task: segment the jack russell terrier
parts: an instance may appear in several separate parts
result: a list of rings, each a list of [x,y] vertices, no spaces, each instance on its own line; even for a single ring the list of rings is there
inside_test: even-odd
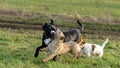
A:
[[[97,44],[92,44],[81,41],[80,48],[81,46],[83,54],[89,57],[92,55],[97,55],[98,57],[102,57],[103,55],[103,50],[108,41],[108,37],[101,46]]]

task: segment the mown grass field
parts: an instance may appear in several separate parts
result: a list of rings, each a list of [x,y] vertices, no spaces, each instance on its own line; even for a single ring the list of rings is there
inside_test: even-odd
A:
[[[103,14],[106,14],[118,16],[120,15],[120,11],[119,13],[120,10],[119,7],[120,9],[120,1],[118,0],[99,0],[101,1],[97,0],[76,0],[72,1],[74,0],[68,0],[70,1],[66,0],[62,1],[63,0],[43,0],[45,1],[41,0],[33,0],[35,1],[31,0],[27,1],[28,0],[0,0],[0,4],[1,8],[10,9],[21,9],[26,11],[30,11],[43,13],[52,14],[52,13],[55,14],[68,14],[72,15],[78,13],[81,15],[97,16],[101,15],[102,16],[106,16]]]
[[[103,58],[91,57],[90,58],[86,57],[78,59],[72,58],[74,57],[70,54],[65,54],[61,56],[57,57],[57,61],[56,62],[50,61],[47,63],[42,63],[42,61],[41,60],[47,56],[48,52],[40,52],[38,58],[35,58],[34,55],[35,49],[36,47],[41,45],[42,33],[44,32],[40,30],[34,30],[16,29],[4,28],[0,28],[0,68],[120,68],[120,17],[120,1],[118,0],[63,0],[65,1],[59,0],[0,0],[0,23],[1,27],[5,27],[1,24],[3,23],[9,25],[13,22],[14,22],[13,26],[14,25],[19,25],[15,23],[19,23],[23,22],[24,24],[29,23],[38,23],[42,25],[46,22],[47,22],[51,19],[55,20],[55,25],[59,26],[61,29],[72,28],[77,28],[79,27],[75,20],[75,16],[79,16],[78,17],[84,26],[84,29],[82,33],[83,37],[83,39],[87,42],[99,44],[102,44],[104,40],[108,37],[110,38],[108,43],[105,48]]]
[[[0,20],[18,21],[31,22],[45,22],[45,20],[51,19],[51,18],[55,20],[62,20],[67,21],[65,20],[70,20],[76,16],[74,15],[78,15],[80,19],[84,22],[86,22],[93,23],[91,22],[100,23],[119,23],[120,13],[120,1],[118,0],[73,0],[63,0],[65,1],[59,0],[33,0],[35,1],[31,0],[27,1],[28,0],[0,0]],[[33,14],[34,13],[36,14]]]
[[[120,57],[119,53],[120,54],[119,50],[120,46],[120,41],[119,43],[120,37],[118,36],[110,35],[110,39],[104,50],[104,54],[103,58],[92,57],[88,58],[86,57],[78,59],[72,58],[74,57],[70,54],[65,54],[61,56],[57,57],[57,61],[56,62],[50,61],[47,63],[42,63],[42,61],[41,60],[47,56],[48,52],[40,52],[39,56],[38,58],[34,58],[34,56],[35,48],[41,44],[42,32],[42,31],[24,30],[23,29],[19,30],[8,29],[4,28],[0,28],[0,68],[65,68],[90,68],[110,68],[110,67],[114,68],[118,68],[120,67],[120,63],[119,59]],[[104,40],[109,36],[104,34],[93,34],[83,33],[83,37],[85,41],[92,43],[95,43],[102,44]]]

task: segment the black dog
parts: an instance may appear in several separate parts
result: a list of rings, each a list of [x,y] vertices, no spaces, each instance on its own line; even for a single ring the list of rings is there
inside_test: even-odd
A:
[[[42,28],[44,31],[42,41],[42,45],[38,47],[37,47],[35,52],[34,57],[38,57],[38,56],[40,49],[47,47],[50,42],[51,41],[53,41],[49,38],[51,38],[51,35],[49,34],[52,29],[50,28],[52,28],[51,25],[55,25],[54,24],[52,19],[50,24],[45,23],[45,24]]]
[[[42,42],[42,45],[36,48],[36,52],[35,52],[34,56],[37,57],[39,53],[39,50],[43,48],[48,46],[48,44],[52,41],[51,38],[54,38],[54,35],[56,31],[56,28],[53,21],[52,19],[50,24],[45,23],[45,25],[41,28],[44,30]],[[81,30],[83,30],[83,26],[82,25],[79,21],[78,19],[77,22],[80,26],[80,28],[79,29],[75,29],[65,30],[63,32],[65,36],[65,38],[64,42],[73,41],[77,42],[79,39],[81,34]],[[56,58],[52,59],[55,60],[55,59]]]

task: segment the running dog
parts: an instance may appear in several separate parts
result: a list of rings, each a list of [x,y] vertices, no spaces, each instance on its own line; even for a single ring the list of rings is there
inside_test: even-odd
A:
[[[97,55],[98,57],[102,57],[103,55],[103,50],[108,41],[108,37],[101,46],[97,44],[94,44],[86,43],[82,41],[81,40],[80,46],[82,49],[83,54],[84,54],[89,57],[92,56]]]
[[[45,25],[42,28],[45,31],[43,32],[42,45],[36,48],[35,54],[34,54],[34,57],[38,57],[38,54],[39,54],[40,49],[47,47],[49,43],[52,41],[49,34],[48,33],[50,33],[51,25],[54,25],[53,20],[51,20],[51,22],[49,24],[45,23]],[[47,29],[45,29],[45,26]],[[48,29],[49,28],[49,29]],[[46,31],[46,32],[45,32]]]
[[[77,42],[72,41],[66,42],[62,42],[64,41],[65,37],[62,31],[61,30],[57,28],[56,30],[56,34],[55,32],[53,39],[52,37],[52,41],[46,48],[40,49],[43,50],[50,51],[50,53],[47,58],[46,58],[41,61],[46,62],[51,59],[58,55],[59,55],[70,52],[75,55],[73,56],[76,58],[77,58],[81,57],[82,53],[81,54],[81,49],[79,45],[81,43],[81,39]]]
[[[42,41],[42,45],[36,48],[36,50],[34,56],[37,57],[39,53],[39,51],[43,48],[47,47],[52,40],[52,38],[51,40],[52,36],[56,33],[56,29],[55,31],[56,27],[54,24],[54,22],[52,19],[50,24],[46,23],[45,24],[42,28],[44,31]],[[80,28],[78,29],[74,29],[66,30],[62,31],[65,36],[64,42],[73,41],[77,42],[80,38],[81,34],[81,30],[82,31],[84,27],[83,26],[78,19],[77,22],[80,26]]]

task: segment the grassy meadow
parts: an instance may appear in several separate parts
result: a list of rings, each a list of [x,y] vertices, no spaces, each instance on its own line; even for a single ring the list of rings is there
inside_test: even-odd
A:
[[[118,0],[63,0],[14,0],[0,0],[0,50],[0,68],[120,68],[120,18],[120,1]],[[17,24],[15,23],[21,23],[21,22],[25,24],[28,23],[38,23],[42,26],[46,21],[47,23],[51,19],[55,20],[55,25],[56,25],[62,29],[73,28],[77,28],[79,27],[75,20],[77,15],[77,17],[78,17],[84,26],[84,30],[82,31],[83,39],[87,42],[91,43],[102,44],[107,37],[109,37],[109,41],[104,50],[104,54],[102,58],[94,57],[85,57],[78,59],[72,58],[74,57],[70,54],[65,54],[58,57],[56,62],[50,61],[44,64],[41,60],[47,56],[48,52],[40,52],[38,58],[34,58],[34,54],[36,47],[41,45],[42,35],[43,31],[41,30],[20,29],[2,28],[1,27],[5,27],[1,24],[9,24],[9,25],[14,22],[13,26]]]
[[[83,22],[87,22],[92,23],[92,22],[99,23],[119,23],[120,13],[120,1],[118,0],[73,0],[63,0],[65,1],[59,0],[28,0],[0,0],[0,20],[17,21],[34,22],[46,22],[45,20],[51,19],[51,18],[55,20],[61,20],[65,21],[67,20],[71,20],[71,18],[75,19],[75,15],[79,16],[79,17]]]
[[[119,53],[120,54],[119,50],[120,46],[120,41],[119,43],[120,37],[118,36],[110,35],[109,37],[110,37],[109,41],[104,50],[104,53],[103,58],[91,57],[89,58],[85,57],[78,59],[72,58],[74,57],[70,54],[65,54],[61,56],[57,57],[57,61],[56,62],[50,61],[47,63],[43,63],[41,60],[47,56],[48,52],[40,52],[38,58],[34,58],[34,56],[35,48],[41,44],[42,32],[43,31],[26,30],[20,29],[22,30],[17,30],[2,28],[0,28],[0,67],[3,68],[42,68],[64,68],[62,67],[71,68],[90,68],[110,68],[110,67],[114,68],[118,68],[120,67],[120,63],[119,59],[120,57]],[[83,37],[85,41],[92,43],[102,44],[107,37],[105,34],[93,34],[83,33]]]
[[[10,9],[21,9],[26,11],[30,11],[43,13],[48,14],[67,14],[74,15],[75,13],[79,13],[81,15],[96,16],[104,16],[104,14],[106,14],[110,15],[110,14],[115,16],[119,16],[120,15],[120,11],[119,13],[120,9],[119,10],[120,6],[120,1],[118,0],[99,0],[101,1],[97,0],[76,0],[72,1],[74,0],[68,0],[70,1],[66,0],[62,1],[63,0],[33,0],[35,1],[31,0],[27,1],[28,0],[0,0],[0,4],[1,8]]]

